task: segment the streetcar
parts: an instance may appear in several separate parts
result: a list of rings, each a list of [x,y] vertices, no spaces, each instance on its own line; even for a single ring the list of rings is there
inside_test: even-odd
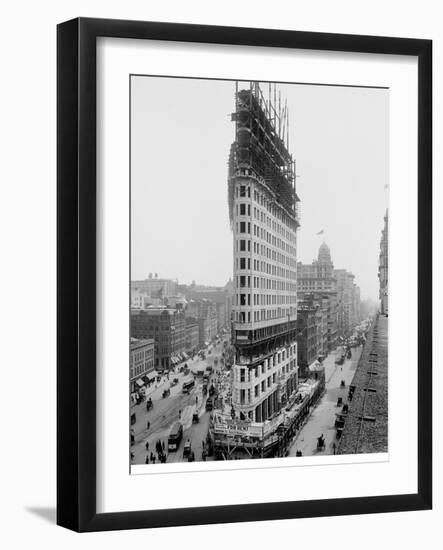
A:
[[[182,390],[183,393],[190,393],[191,389],[194,387],[195,383],[195,381],[194,380],[190,380],[188,381],[183,383]]]
[[[172,427],[169,434],[168,439],[168,451],[176,451],[180,444],[183,434],[183,427],[180,422],[176,422]]]

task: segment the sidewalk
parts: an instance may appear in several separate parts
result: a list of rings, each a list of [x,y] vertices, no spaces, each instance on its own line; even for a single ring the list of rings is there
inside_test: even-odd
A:
[[[297,436],[292,444],[289,452],[289,456],[296,456],[296,451],[301,451],[303,456],[308,456],[320,454],[334,454],[333,443],[337,445],[336,436],[335,423],[336,415],[342,408],[337,406],[337,398],[342,397],[345,404],[349,385],[353,378],[362,349],[361,346],[352,349],[352,359],[346,359],[342,366],[335,364],[336,354],[338,352],[333,352],[324,360],[326,384],[326,391],[319,403],[312,412],[311,415]],[[317,439],[322,433],[325,439],[325,449],[321,451],[317,451]],[[346,385],[343,389],[340,385],[342,379]]]

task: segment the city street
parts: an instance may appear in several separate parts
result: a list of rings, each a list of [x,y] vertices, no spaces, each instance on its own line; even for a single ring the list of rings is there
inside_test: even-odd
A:
[[[133,455],[132,464],[145,464],[146,454],[157,451],[155,445],[158,440],[164,442],[168,462],[180,462],[188,459],[183,459],[183,446],[186,440],[191,440],[191,447],[195,454],[195,460],[202,460],[202,443],[206,438],[208,431],[211,413],[205,410],[207,396],[203,396],[202,390],[203,384],[202,378],[195,376],[199,370],[204,371],[208,365],[213,366],[216,357],[217,365],[214,369],[222,369],[220,360],[223,349],[223,340],[217,346],[210,346],[211,352],[204,361],[197,356],[193,359],[187,360],[186,363],[191,372],[186,375],[178,371],[178,367],[173,371],[169,371],[169,379],[165,374],[160,381],[153,384],[147,389],[146,397],[152,399],[153,407],[147,412],[146,402],[131,407],[131,413],[136,413],[136,423],[132,425],[135,441],[131,448]],[[183,424],[183,437],[178,450],[167,452],[167,440],[171,427],[177,420]],[[182,392],[183,383],[195,378],[195,385],[187,395]],[[192,424],[192,417],[196,411],[199,416],[199,423]],[[170,389],[170,394],[163,398],[162,394],[165,389]],[[174,378],[178,378],[178,384],[170,386]],[[214,378],[213,374],[209,381],[208,388]],[[150,444],[146,451],[146,442]],[[147,426],[148,421],[150,425],[148,430]]]
[[[336,350],[330,353],[323,363],[325,367],[326,391],[295,439],[289,451],[289,456],[296,456],[296,451],[301,451],[303,456],[333,454],[334,452],[333,445],[336,440],[336,431],[334,425],[337,413],[341,410],[341,406],[337,408],[337,400],[340,396],[346,404],[349,385],[352,380],[360,357],[362,352],[362,345],[352,349],[352,359],[345,359],[344,365],[336,365],[335,361],[342,348],[340,347]],[[325,450],[317,451],[317,439],[322,433],[325,439]],[[341,380],[345,380],[345,388],[340,387]]]

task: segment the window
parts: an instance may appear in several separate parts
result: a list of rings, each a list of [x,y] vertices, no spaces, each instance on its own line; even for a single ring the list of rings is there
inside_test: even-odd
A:
[[[245,390],[243,389],[241,390],[240,391],[240,403],[243,404],[245,403]]]
[[[246,269],[246,258],[242,257],[240,259],[240,269]]]
[[[242,203],[240,205],[240,215],[246,215],[246,204]]]
[[[240,233],[246,233],[246,222],[240,222]]]
[[[246,251],[246,241],[244,240],[240,240],[240,251]]]

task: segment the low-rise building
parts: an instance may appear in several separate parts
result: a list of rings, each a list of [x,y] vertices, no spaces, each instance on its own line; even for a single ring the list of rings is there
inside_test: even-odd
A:
[[[153,339],[141,339],[131,338],[130,345],[130,379],[131,393],[135,392],[144,385],[150,379],[155,367],[155,343]]]

